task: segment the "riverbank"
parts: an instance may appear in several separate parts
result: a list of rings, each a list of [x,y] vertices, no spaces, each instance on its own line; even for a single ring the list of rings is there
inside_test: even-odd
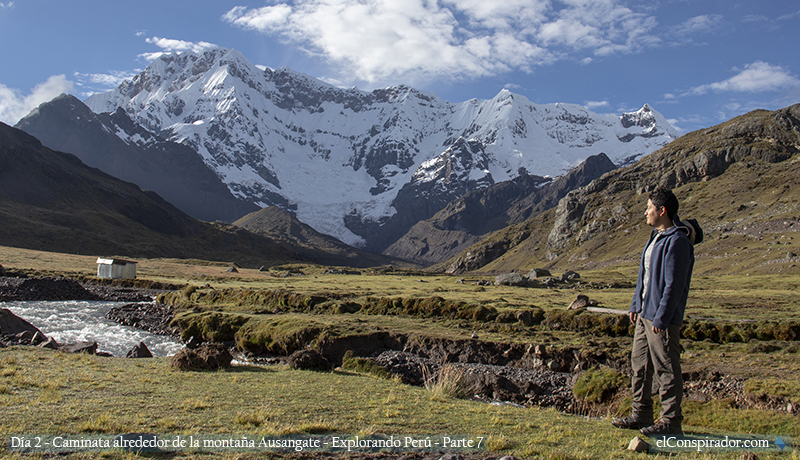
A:
[[[161,355],[174,352],[179,330],[169,324],[173,316],[171,307],[154,305],[153,300],[158,294],[168,292],[162,289],[135,288],[97,283],[82,283],[77,280],[60,277],[6,277],[0,277],[0,305],[10,306],[19,316],[4,308],[0,319],[0,346],[28,345],[76,353],[85,353],[109,356],[148,356],[154,353]],[[102,323],[107,318],[123,326],[129,326],[150,333],[145,334]],[[172,340],[153,339],[157,335],[171,336]],[[104,307],[108,312],[97,310],[98,305],[112,305]],[[28,321],[35,321],[45,332]],[[150,342],[151,351],[142,341]],[[131,302],[121,305],[116,304],[121,302]]]
[[[332,368],[341,366],[347,351],[409,384],[421,386],[428,380],[435,381],[446,364],[458,370],[469,394],[480,400],[550,408],[574,414],[600,416],[625,410],[627,402],[628,336],[616,337],[596,331],[581,343],[561,339],[577,334],[559,332],[567,325],[550,320],[536,335],[527,334],[519,321],[530,323],[531,319],[519,315],[526,310],[513,313],[511,323],[476,317],[477,322],[460,320],[439,322],[434,317],[432,326],[408,332],[411,310],[397,316],[342,314],[339,307],[333,317],[312,308],[311,314],[299,313],[286,298],[304,305],[307,297],[277,297],[283,308],[271,310],[257,304],[248,306],[257,314],[233,316],[271,325],[232,329],[222,340],[242,363],[303,363],[290,357],[295,350],[314,350]],[[140,279],[136,288],[131,281],[113,284],[98,279],[88,283],[73,279],[53,277],[0,277],[0,300],[103,300],[132,302],[111,308],[107,317],[118,323],[154,333],[190,339],[186,325],[194,331],[193,342],[209,341],[207,333],[185,320],[185,315],[199,315],[200,320],[215,318],[216,327],[229,328],[224,317],[232,314],[225,306],[226,299],[253,296],[228,288],[225,295],[217,295],[216,309],[192,303],[215,291],[212,287],[175,290],[179,285],[160,283],[156,285]],[[785,392],[763,392],[771,385],[757,384],[747,388],[746,364],[711,367],[691,366],[691,358],[698,358],[702,348],[721,349],[742,348],[735,344],[713,346],[687,341],[689,367],[684,364],[685,398],[698,401],[729,400],[742,409],[759,408],[792,415],[800,411],[799,397]],[[590,369],[606,369],[617,383],[601,381],[598,396],[578,398],[572,390],[582,374]],[[788,358],[798,350],[791,342],[754,343],[749,349],[775,355],[776,351],[786,350]],[[265,348],[245,345],[248,335],[257,331],[282,345]],[[159,295],[161,299],[185,299],[177,307],[153,302]],[[286,337],[286,321],[294,327],[291,338]],[[325,298],[317,294],[316,302],[325,304]],[[746,358],[738,350],[730,356]],[[184,315],[184,320],[175,321],[175,314]],[[521,336],[528,336],[521,341],[507,339]],[[586,336],[588,331],[578,331],[577,336]],[[500,332],[498,326],[507,328],[505,333]],[[468,330],[472,337],[463,337]]]
[[[0,302],[17,301],[47,301],[70,300],[82,300],[128,302],[150,302],[158,295],[168,291],[168,289],[145,288],[103,283],[100,279],[92,282],[82,282],[73,278],[59,277],[48,277],[8,276],[14,274],[8,271],[5,276],[0,276]]]

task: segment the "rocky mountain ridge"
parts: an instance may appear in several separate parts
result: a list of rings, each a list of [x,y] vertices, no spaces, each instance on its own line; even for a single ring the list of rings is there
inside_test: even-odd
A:
[[[89,166],[95,167],[117,178],[134,183],[146,190],[152,190],[184,212],[200,220],[229,222],[258,209],[255,205],[234,197],[228,188],[204,163],[194,150],[186,145],[166,140],[131,120],[124,110],[119,109],[111,113],[94,114],[87,106],[73,96],[62,95],[49,102],[41,105],[17,123],[16,127],[34,136],[51,149],[74,154]]]
[[[134,257],[156,257],[191,258],[229,262],[249,267],[268,266],[321,259],[333,265],[347,265],[353,258],[337,252],[285,239],[280,240],[258,235],[241,228],[221,223],[202,222],[185,214],[153,192],[143,191],[135,184],[123,181],[82,163],[76,156],[46,148],[37,139],[22,131],[0,123],[0,243],[9,246],[64,253]],[[374,254],[371,260],[373,265],[392,262]]]
[[[431,218],[417,223],[405,235],[390,246],[384,253],[426,265],[432,265],[448,259],[493,232],[524,221],[557,205],[559,200],[572,190],[585,185],[616,167],[606,155],[602,153],[590,157],[568,173],[555,179],[524,174],[514,179],[470,192],[451,202]]]
[[[716,126],[690,133],[630,166],[609,172],[585,186],[570,192],[552,209],[492,234],[436,267],[449,272],[526,270],[534,267],[587,269],[622,263],[635,265],[649,230],[642,219],[648,192],[659,186],[673,188],[681,203],[680,217],[698,219],[706,234],[704,242],[696,247],[698,272],[764,272],[797,271],[798,254],[792,233],[800,231],[797,215],[800,199],[800,104],[775,111],[757,110]]]
[[[301,222],[290,213],[276,206],[270,206],[248,214],[235,221],[232,225],[276,241],[286,242],[296,248],[303,248],[297,254],[297,262],[308,262],[331,266],[341,265],[353,267],[374,267],[388,263],[403,266],[404,262],[349,246],[335,238],[318,232],[311,227]]]
[[[369,91],[337,88],[286,68],[260,70],[235,50],[219,48],[197,53],[166,55],[151,63],[143,72],[111,92],[93,95],[84,102],[96,113],[113,113],[121,108],[133,121],[164,138],[194,148],[205,163],[229,189],[235,197],[258,206],[278,205],[317,230],[351,244],[381,252],[398,237],[422,218],[427,218],[464,193],[527,173],[556,176],[580,164],[586,157],[603,152],[618,163],[642,156],[677,138],[677,133],[661,115],[646,104],[640,111],[620,116],[595,114],[579,106],[567,104],[534,104],[523,97],[504,90],[491,100],[448,103],[432,94],[401,86]]]

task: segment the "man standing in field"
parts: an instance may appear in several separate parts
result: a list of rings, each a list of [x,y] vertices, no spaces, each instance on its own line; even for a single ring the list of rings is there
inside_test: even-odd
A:
[[[687,301],[694,260],[694,250],[692,242],[675,223],[679,202],[671,190],[657,189],[650,194],[645,215],[647,224],[653,228],[650,238],[642,254],[637,284],[629,312],[630,320],[635,326],[631,357],[633,402],[631,414],[627,417],[615,419],[611,422],[615,427],[640,429],[644,435],[681,434],[683,382],[681,371],[679,335]],[[654,375],[657,380],[663,409],[657,423],[653,423],[652,383]]]

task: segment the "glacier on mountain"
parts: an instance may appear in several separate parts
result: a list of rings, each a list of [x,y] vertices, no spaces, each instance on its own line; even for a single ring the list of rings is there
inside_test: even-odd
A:
[[[188,52],[161,56],[138,75],[110,92],[92,95],[84,101],[95,113],[112,112],[120,108],[146,129],[193,148],[236,196],[261,206],[276,205],[293,212],[302,221],[349,244],[369,247],[368,236],[354,220],[378,227],[397,214],[396,198],[403,187],[424,189],[423,201],[435,193],[445,197],[513,178],[523,173],[559,176],[588,157],[602,152],[619,164],[648,154],[679,136],[662,115],[645,103],[641,110],[620,116],[597,114],[574,104],[534,104],[523,96],[503,90],[490,100],[449,103],[433,94],[404,86],[365,91],[338,88],[287,68],[260,70],[234,49],[216,48],[197,53]],[[436,187],[422,187],[432,180]]]

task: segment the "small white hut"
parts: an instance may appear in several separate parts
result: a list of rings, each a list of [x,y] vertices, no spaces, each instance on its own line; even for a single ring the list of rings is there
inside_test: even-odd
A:
[[[98,268],[97,271],[97,278],[116,279],[136,279],[136,266],[137,262],[122,259],[106,258],[101,257],[97,259]]]

